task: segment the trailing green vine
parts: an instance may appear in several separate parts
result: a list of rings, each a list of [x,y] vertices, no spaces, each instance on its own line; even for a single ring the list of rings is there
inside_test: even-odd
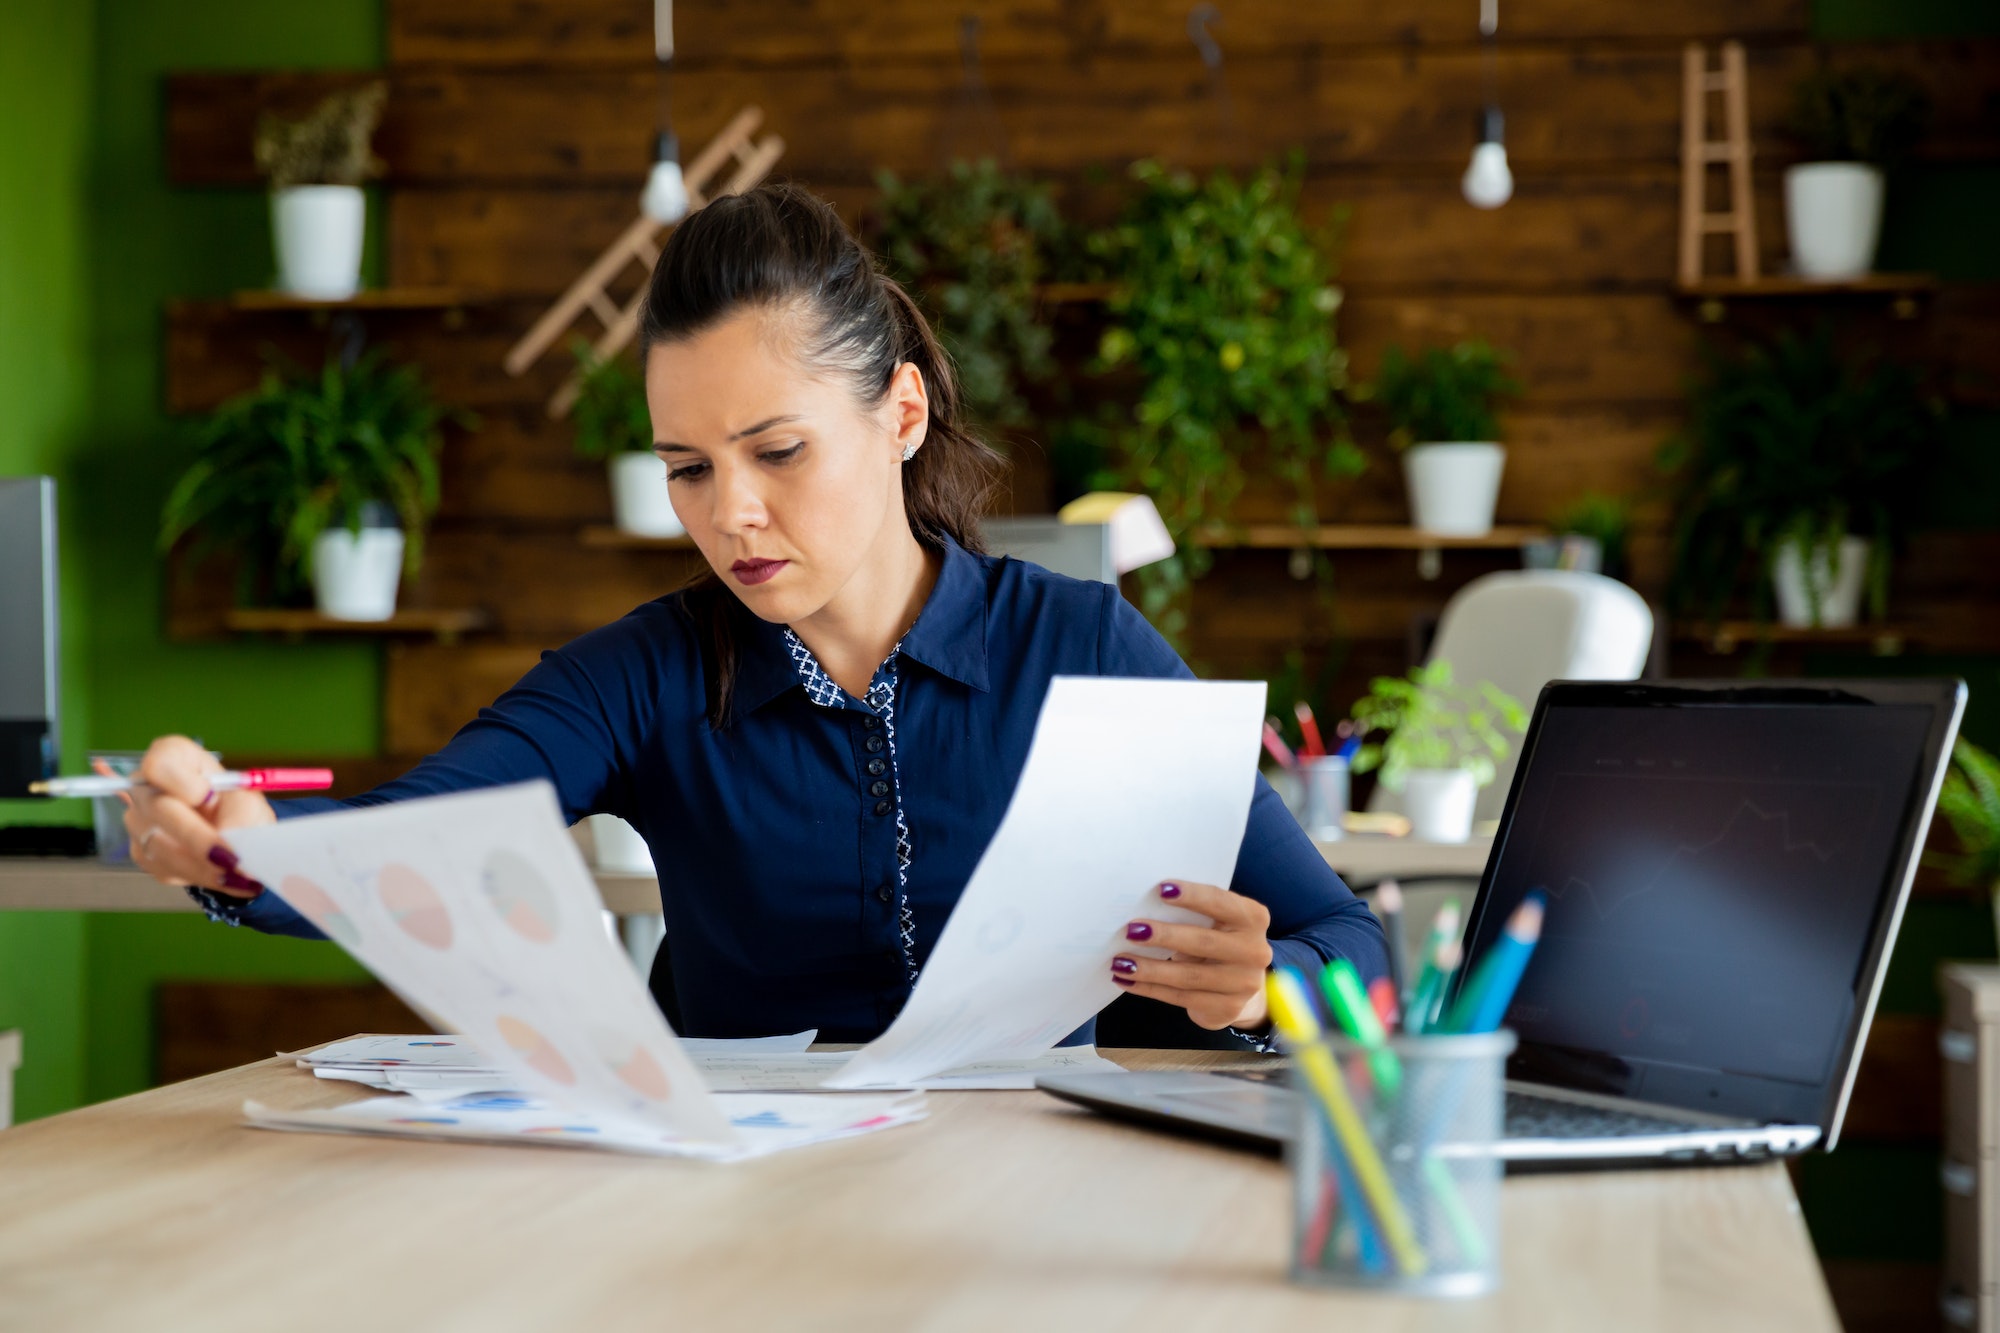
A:
[[[1137,373],[1140,387],[1128,410],[1113,410],[1101,424],[1109,467],[1103,482],[1153,496],[1181,553],[1142,575],[1143,610],[1173,639],[1186,629],[1185,594],[1211,561],[1199,538],[1224,524],[1245,483],[1244,455],[1260,446],[1293,495],[1293,517],[1303,529],[1316,523],[1315,482],[1359,474],[1365,464],[1349,435],[1339,395],[1347,379],[1347,359],[1333,327],[1342,294],[1331,278],[1336,223],[1318,234],[1306,228],[1297,211],[1301,168],[1268,168],[1241,182],[1221,171],[1204,180],[1145,161],[1131,169],[1137,191],[1120,221],[1090,239],[1091,253],[1117,278],[1095,368],[1105,374]]]

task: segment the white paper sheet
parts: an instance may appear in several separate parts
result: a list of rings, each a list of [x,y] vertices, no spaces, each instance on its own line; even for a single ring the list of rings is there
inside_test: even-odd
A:
[[[547,783],[537,782],[296,819],[231,832],[242,866],[354,955],[388,986],[441,1017],[505,1075],[506,1083],[622,1135],[664,1136],[675,1142],[736,1146],[741,1141],[624,956],[601,929],[602,903]]]
[[[825,1086],[844,1088],[904,1086],[973,1062],[1032,1057],[1050,1048],[1117,997],[1108,966],[1115,953],[1132,950],[1122,932],[1131,919],[1206,920],[1162,903],[1155,886],[1175,878],[1225,886],[1230,882],[1246,826],[1265,709],[1264,683],[1059,677],[1051,685],[1017,789],[901,1015]]]
[[[806,1096],[778,1094],[715,1094],[710,1102],[735,1130],[738,1141],[727,1145],[683,1140],[664,1130],[641,1127],[626,1119],[607,1121],[516,1093],[481,1093],[424,1101],[405,1096],[379,1097],[329,1109],[285,1111],[246,1101],[243,1111],[252,1125],[267,1129],[368,1134],[410,1138],[539,1144],[732,1161],[870,1132],[924,1118],[926,1112],[921,1094]]]

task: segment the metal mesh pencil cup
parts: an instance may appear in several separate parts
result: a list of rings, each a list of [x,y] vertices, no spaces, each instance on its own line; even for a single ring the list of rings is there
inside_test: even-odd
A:
[[[1340,1036],[1289,1049],[1299,1120],[1288,1151],[1294,1211],[1291,1275],[1298,1282],[1445,1297],[1474,1296],[1496,1289],[1499,1271],[1499,1215],[1505,1058],[1516,1045],[1512,1031],[1479,1034],[1393,1038],[1374,1052]]]

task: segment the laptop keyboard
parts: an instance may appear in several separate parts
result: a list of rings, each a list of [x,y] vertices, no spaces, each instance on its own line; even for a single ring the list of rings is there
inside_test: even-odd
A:
[[[1692,1128],[1688,1123],[1632,1112],[1597,1108],[1511,1091],[1506,1096],[1504,1135],[1509,1139],[1528,1138],[1616,1138],[1688,1133]]]

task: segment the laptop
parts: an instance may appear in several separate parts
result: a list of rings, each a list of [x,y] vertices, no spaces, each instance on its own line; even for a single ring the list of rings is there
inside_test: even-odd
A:
[[[1506,1015],[1520,1042],[1508,1065],[1504,1157],[1510,1170],[1753,1160],[1834,1146],[1966,698],[1960,680],[1800,681],[1549,684],[1539,695],[1493,848],[1466,923],[1467,957],[1483,957],[1517,903],[1538,887],[1549,899],[1542,939]],[[1227,1073],[1131,1073],[1042,1077],[1038,1087],[1098,1111],[1269,1148],[1287,1140],[1295,1115],[1281,1066]]]

